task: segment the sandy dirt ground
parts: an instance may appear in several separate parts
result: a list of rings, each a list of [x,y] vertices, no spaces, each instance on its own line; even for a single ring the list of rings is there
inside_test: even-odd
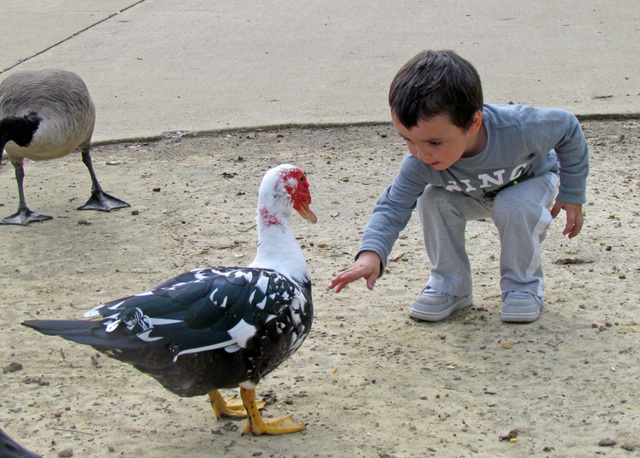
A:
[[[326,288],[333,275],[350,265],[374,202],[393,177],[406,149],[390,125],[235,132],[191,137],[174,134],[157,141],[96,146],[92,152],[98,175],[106,191],[129,202],[133,207],[108,213],[75,211],[89,196],[90,180],[78,153],[52,162],[26,164],[26,196],[31,207],[56,219],[26,227],[0,226],[0,427],[25,446],[45,456],[203,457],[214,456],[324,457],[457,456],[638,456],[640,449],[640,244],[640,122],[636,120],[584,120],[583,125],[592,153],[585,226],[580,236],[570,241],[561,235],[565,220],[553,222],[544,245],[547,307],[540,320],[527,326],[501,323],[497,232],[489,220],[468,225],[467,242],[474,270],[474,306],[441,323],[419,323],[408,318],[409,305],[425,283],[429,269],[417,218],[412,219],[396,244],[387,272],[371,293],[361,281],[337,295]],[[312,225],[295,216],[293,224],[313,276],[315,315],[314,329],[299,351],[259,385],[257,392],[268,400],[265,417],[294,413],[294,420],[307,424],[306,432],[280,437],[240,436],[245,421],[215,421],[207,397],[179,398],[133,368],[100,355],[94,350],[21,327],[22,320],[38,318],[75,319],[99,303],[142,291],[188,269],[208,265],[246,265],[253,259],[256,241],[254,217],[258,185],[265,170],[283,161],[298,165],[308,173],[318,224]],[[13,169],[5,157],[0,168],[0,212],[7,217],[17,206]]]

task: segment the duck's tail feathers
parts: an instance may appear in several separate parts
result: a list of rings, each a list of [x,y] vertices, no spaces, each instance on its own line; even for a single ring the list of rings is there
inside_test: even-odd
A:
[[[119,333],[106,333],[103,323],[95,321],[73,320],[27,320],[22,323],[22,325],[29,327],[45,335],[58,336],[70,341],[86,345],[114,348],[126,348],[131,346],[131,343]]]

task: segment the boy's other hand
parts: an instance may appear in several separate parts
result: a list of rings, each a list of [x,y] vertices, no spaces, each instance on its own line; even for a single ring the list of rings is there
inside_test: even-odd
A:
[[[329,289],[335,288],[335,293],[339,292],[350,283],[361,278],[365,278],[368,289],[372,290],[376,281],[380,275],[381,259],[375,252],[369,251],[363,251],[350,268],[337,275],[330,283]]]
[[[569,239],[575,237],[581,230],[583,223],[583,219],[582,204],[575,204],[557,200],[551,210],[551,215],[554,219],[558,215],[561,209],[565,210],[567,219],[566,225],[563,231],[563,235],[568,235]]]

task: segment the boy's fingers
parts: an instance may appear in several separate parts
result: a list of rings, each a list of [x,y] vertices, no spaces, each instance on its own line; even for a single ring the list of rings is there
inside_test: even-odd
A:
[[[334,292],[338,292],[346,286],[349,282],[347,280],[346,282],[339,276],[332,280],[329,286],[329,290],[330,289],[336,288]]]
[[[335,292],[338,293],[347,285],[358,278],[361,278],[361,276],[354,276],[350,269],[341,273],[334,278],[329,285],[329,289],[333,289],[335,286]]]
[[[566,212],[566,223],[565,227],[563,231],[563,235],[565,235],[570,234],[573,228],[575,223],[575,219],[573,215],[569,212]]]
[[[575,221],[569,229],[568,225],[564,233],[568,233],[568,238],[572,238],[576,236],[580,233],[582,225],[582,221],[580,219],[576,221]]]
[[[329,288],[330,289],[336,288],[335,291],[337,293],[350,283],[361,278],[366,277],[368,289],[372,289],[377,278],[378,277],[367,271],[367,269],[360,266],[356,266],[348,269],[337,275],[330,283]]]
[[[563,232],[564,235],[568,235],[569,238],[573,238],[580,233],[583,223],[583,215],[579,212],[571,212],[567,211],[567,222],[565,228]]]

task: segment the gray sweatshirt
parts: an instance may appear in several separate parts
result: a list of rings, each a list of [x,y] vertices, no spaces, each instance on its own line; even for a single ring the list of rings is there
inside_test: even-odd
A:
[[[485,104],[483,108],[483,120],[488,136],[486,149],[476,156],[460,159],[446,170],[436,170],[417,158],[407,153],[393,182],[381,195],[366,226],[359,251],[375,251],[382,259],[382,272],[395,241],[408,222],[418,199],[428,184],[439,186],[454,192],[463,192],[477,198],[492,198],[502,189],[523,180],[549,172],[559,172],[560,184],[557,200],[583,205],[586,200],[586,180],[588,173],[588,148],[582,130],[576,117],[568,111],[557,109],[546,109],[517,105],[495,105]]]

